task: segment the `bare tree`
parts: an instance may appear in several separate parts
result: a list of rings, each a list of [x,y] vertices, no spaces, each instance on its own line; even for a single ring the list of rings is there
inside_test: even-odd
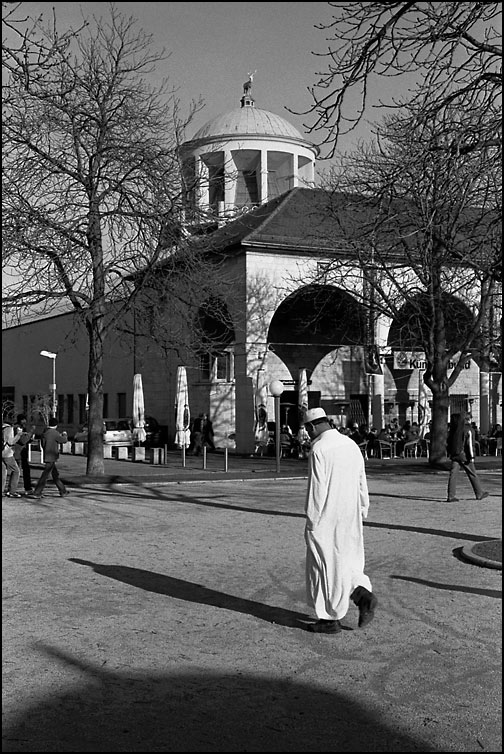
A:
[[[88,390],[90,435],[87,474],[102,474],[103,358],[106,339],[130,309],[135,298],[148,283],[148,275],[130,277],[136,270],[154,270],[158,262],[183,245],[180,234],[183,188],[180,176],[178,148],[184,129],[200,104],[192,102],[188,116],[182,119],[174,90],[166,82],[154,90],[149,84],[148,76],[166,57],[152,47],[151,37],[138,29],[134,18],[125,18],[111,5],[108,19],[96,19],[77,34],[58,35],[55,23],[45,30],[36,20],[37,37],[27,36],[21,45],[3,46],[5,85],[3,89],[3,219],[3,269],[16,270],[12,283],[4,288],[4,307],[9,315],[40,314],[70,305],[85,326],[89,344]],[[172,237],[159,244],[161,229]]]
[[[489,354],[496,354],[501,344],[495,327],[493,343],[488,335],[503,312],[494,306],[492,324],[488,317],[491,306],[497,302],[501,278],[501,156],[499,148],[493,147],[462,153],[440,147],[465,138],[465,119],[459,135],[456,111],[448,108],[438,114],[435,123],[418,124],[414,111],[410,120],[394,116],[389,117],[379,132],[378,143],[362,147],[352,156],[350,176],[348,160],[343,170],[332,175],[332,212],[346,249],[324,269],[325,282],[330,277],[335,284],[351,285],[353,294],[367,311],[371,321],[382,315],[393,321],[388,344],[408,350],[423,350],[426,356],[425,382],[433,395],[433,438],[431,444],[431,463],[440,462],[445,456],[446,432],[450,388],[460,373],[470,352],[487,371]],[[450,375],[449,365],[459,353],[460,357]]]
[[[400,107],[401,101],[391,93],[389,101],[373,102],[373,90],[378,79],[390,79],[393,94],[397,78],[405,78],[410,89],[409,100],[417,107],[416,116],[420,121],[433,117],[446,106],[454,106],[470,115],[474,108],[485,112],[485,118],[479,122],[477,132],[467,130],[468,140],[464,148],[474,149],[478,145],[500,140],[501,114],[502,4],[489,2],[411,2],[407,0],[384,2],[329,2],[335,10],[331,23],[317,25],[327,36],[328,48],[326,52],[315,54],[327,63],[327,69],[317,74],[320,78],[310,91],[314,104],[304,113],[315,116],[309,130],[321,135],[320,145],[326,148],[325,158],[334,157],[339,135],[353,130],[361,120],[370,102],[375,106]]]

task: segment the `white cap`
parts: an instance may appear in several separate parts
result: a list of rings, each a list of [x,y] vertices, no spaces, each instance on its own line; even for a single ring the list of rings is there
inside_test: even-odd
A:
[[[325,411],[321,408],[313,408],[315,409],[310,409],[305,412],[304,417],[304,423],[309,423],[321,419],[325,419],[328,421]]]

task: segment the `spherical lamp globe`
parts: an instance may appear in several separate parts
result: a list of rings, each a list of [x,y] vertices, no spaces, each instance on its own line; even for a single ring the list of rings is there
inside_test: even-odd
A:
[[[284,386],[282,382],[279,380],[274,380],[270,383],[269,388],[270,392],[274,397],[278,397],[282,394],[284,390]]]

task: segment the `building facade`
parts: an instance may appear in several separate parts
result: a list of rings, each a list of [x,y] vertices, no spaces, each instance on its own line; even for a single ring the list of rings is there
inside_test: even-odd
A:
[[[316,148],[282,117],[254,107],[250,80],[245,85],[240,107],[209,122],[180,151],[190,192],[187,225],[191,227],[191,208],[217,223],[211,239],[214,251],[225,254],[225,272],[236,293],[227,303],[232,324],[226,342],[212,352],[186,361],[191,415],[207,411],[214,424],[216,447],[229,447],[243,453],[252,453],[257,405],[263,404],[269,419],[275,418],[269,384],[279,379],[285,388],[280,400],[280,421],[296,431],[299,424],[299,403],[323,407],[337,425],[357,422],[380,428],[395,417],[427,426],[431,397],[423,382],[424,359],[414,346],[397,349],[393,336],[399,324],[384,317],[376,317],[370,342],[367,312],[359,303],[355,287],[363,285],[358,267],[350,260],[337,280],[329,273],[331,258],[342,253],[344,241],[326,208],[327,193],[313,187]],[[29,414],[35,395],[48,392],[51,364],[39,354],[42,348],[58,354],[55,362],[59,420],[71,432],[86,420],[87,342],[85,333],[71,313],[7,328],[3,335],[3,397],[19,410]],[[104,369],[105,417],[131,416],[134,373],[142,373],[146,412],[166,428],[168,444],[175,441],[176,374],[180,359],[167,355],[148,338],[117,333],[108,343]],[[483,430],[502,420],[502,378],[499,372],[482,372],[477,359],[468,355],[463,371],[450,391],[451,408],[468,408]],[[464,315],[471,316],[471,300],[462,297],[452,302]],[[370,343],[376,363],[370,365]]]

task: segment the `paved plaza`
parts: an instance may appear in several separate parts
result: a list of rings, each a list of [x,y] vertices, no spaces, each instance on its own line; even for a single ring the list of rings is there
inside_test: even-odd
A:
[[[366,629],[357,629],[358,610],[351,608],[338,635],[316,635],[305,630],[303,515],[306,463],[286,461],[277,475],[274,459],[230,459],[226,473],[222,456],[211,455],[204,470],[201,459],[189,459],[185,469],[174,454],[166,468],[108,460],[103,481],[85,478],[85,459],[63,456],[59,466],[71,493],[61,499],[49,484],[41,501],[3,498],[3,751],[10,752],[340,752],[459,752],[501,752],[501,570],[466,561],[460,553],[471,544],[501,537],[501,459],[482,459],[477,465],[490,497],[476,503],[465,478],[460,480],[459,503],[446,503],[447,472],[429,470],[426,460],[367,462],[371,504],[365,528],[366,568],[379,602],[375,619]]]

